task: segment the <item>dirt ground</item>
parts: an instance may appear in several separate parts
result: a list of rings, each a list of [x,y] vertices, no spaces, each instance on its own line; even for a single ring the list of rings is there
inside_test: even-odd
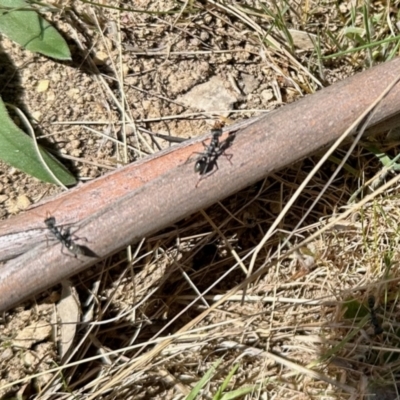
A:
[[[347,240],[343,233],[333,232],[302,254],[274,267],[251,288],[248,303],[241,304],[241,296],[233,298],[217,313],[211,313],[184,336],[152,357],[150,340],[173,335],[243,279],[243,271],[237,269],[227,278],[222,278],[232,264],[230,246],[241,256],[258,244],[270,222],[293,192],[292,183],[298,185],[312,167],[315,159],[309,159],[244,191],[205,211],[218,227],[230,213],[234,216],[224,228],[225,242],[214,232],[200,213],[179,224],[175,236],[168,230],[133,246],[136,258],[131,264],[124,253],[103,262],[89,271],[4,314],[0,320],[0,395],[10,399],[18,394],[25,398],[73,398],[184,398],[218,358],[223,358],[217,374],[204,391],[201,398],[212,398],[235,363],[240,363],[239,372],[231,383],[235,389],[254,384],[261,375],[271,397],[257,387],[234,398],[320,398],[318,393],[327,393],[325,398],[335,398],[335,388],[313,383],[312,378],[294,379],[277,360],[261,358],[254,352],[269,349],[305,366],[316,357],[316,342],[306,343],[341,312],[332,302],[337,276],[344,273],[348,259],[340,254],[340,242]],[[236,15],[223,5],[212,2],[144,1],[99,3],[129,7],[156,13],[131,12],[93,6],[76,1],[54,3],[60,7],[59,12],[44,14],[69,43],[73,62],[59,62],[24,50],[4,37],[1,43],[1,95],[4,101],[18,106],[28,117],[41,144],[52,149],[82,184],[174,143],[154,136],[148,132],[184,139],[204,134],[221,115],[233,122],[273,110],[356,73],[367,67],[361,62],[329,61],[323,67],[311,62],[315,40],[327,14],[314,11],[304,32],[294,10],[290,10],[294,51],[290,53],[266,45],[253,23],[268,31],[272,17],[252,14],[251,9],[261,6],[255,1],[242,2]],[[61,191],[56,186],[40,182],[0,162],[0,218],[9,218],[42,199]],[[308,227],[318,223],[320,217],[334,214],[346,195],[358,188],[343,175],[339,180],[340,191],[331,187],[307,221]],[[311,187],[296,204],[281,226],[282,233],[294,226],[313,191]],[[330,374],[343,383],[355,382],[351,371],[347,376],[338,359]],[[3,387],[35,374],[82,360],[82,365],[44,374],[29,381]],[[199,302],[186,309],[195,293],[207,290],[218,278],[222,281]],[[334,164],[325,167],[313,183],[317,191],[328,178]],[[259,256],[266,259],[279,242],[275,236]],[[100,391],[115,376],[120,385],[120,391]],[[358,275],[349,272],[342,280],[341,287],[354,285]],[[144,362],[125,377],[117,375],[136,361]],[[294,309],[298,297],[310,302],[301,309]],[[63,321],[80,321],[69,333]],[[277,295],[283,297],[279,307],[270,312]],[[84,325],[84,321],[102,321],[103,325]],[[371,158],[365,162],[378,168],[380,164]],[[360,229],[356,216],[350,229]],[[286,385],[276,384],[282,372]],[[126,131],[121,130],[123,117],[127,123]],[[356,167],[358,153],[351,162]]]

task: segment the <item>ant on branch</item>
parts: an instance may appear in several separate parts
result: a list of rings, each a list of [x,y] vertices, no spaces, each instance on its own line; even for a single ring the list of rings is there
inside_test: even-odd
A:
[[[221,155],[225,155],[228,159],[231,164],[230,158],[233,156],[225,154],[225,150],[229,147],[233,139],[233,135],[231,135],[224,141],[220,143],[220,137],[222,136],[224,124],[223,122],[217,121],[211,131],[212,138],[208,146],[203,140],[204,151],[201,153],[194,153],[199,155],[195,162],[194,171],[200,175],[200,177],[196,185],[196,189],[201,181],[206,175],[213,173],[214,165],[217,171],[218,169],[217,159]]]
[[[212,137],[211,142],[207,146],[204,141],[202,143],[205,149],[204,153],[199,153],[200,155],[197,160],[194,168],[195,172],[197,172],[202,175],[208,172],[213,159],[214,158],[219,155],[220,145],[219,139],[222,135],[223,131],[222,130],[224,124],[220,122],[216,122],[211,132]]]
[[[69,228],[65,228],[64,231],[57,226],[55,217],[49,217],[45,218],[44,222],[48,229],[63,246],[72,253],[76,257],[80,254],[84,254],[83,250],[82,250],[81,246],[77,245],[73,239]]]
[[[83,255],[91,257],[99,257],[92,251],[88,247],[76,244],[73,238],[71,233],[70,228],[60,228],[56,225],[56,221],[55,217],[49,216],[44,221],[45,225],[54,236],[67,250],[73,254],[76,259],[78,255]]]

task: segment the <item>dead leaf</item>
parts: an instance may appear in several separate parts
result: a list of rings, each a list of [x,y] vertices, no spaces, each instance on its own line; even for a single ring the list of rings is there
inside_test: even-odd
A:
[[[61,286],[63,286],[61,299],[57,306],[58,319],[60,322],[60,334],[59,349],[61,360],[66,355],[74,341],[77,325],[80,321],[81,311],[80,303],[74,287],[72,287],[70,281],[63,281]]]

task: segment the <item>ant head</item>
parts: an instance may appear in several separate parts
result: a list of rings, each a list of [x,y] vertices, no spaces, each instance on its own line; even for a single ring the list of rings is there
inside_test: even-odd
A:
[[[216,121],[214,124],[213,128],[211,130],[211,134],[214,136],[218,136],[218,137],[222,135],[222,129],[225,125],[226,124],[220,121]]]
[[[47,209],[46,214],[45,222],[47,225],[50,221],[50,224],[52,221],[55,225],[55,218],[52,216],[51,215],[49,211]]]
[[[55,225],[55,218],[49,215],[48,215],[46,219],[45,218],[44,222],[48,227],[54,227]]]
[[[213,130],[220,130],[225,126],[228,119],[223,117],[224,116],[220,116],[220,119],[215,121],[214,123]]]

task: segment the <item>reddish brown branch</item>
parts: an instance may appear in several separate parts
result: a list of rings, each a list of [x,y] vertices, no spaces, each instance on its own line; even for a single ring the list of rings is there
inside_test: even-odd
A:
[[[7,262],[0,267],[0,310],[5,310],[25,299],[96,263],[97,258],[68,256],[60,251],[60,242],[46,243],[46,232],[43,220],[56,209],[57,224],[73,223],[79,229],[78,236],[88,238],[88,243],[78,243],[87,246],[101,257],[105,257],[177,221],[198,210],[206,207],[261,179],[271,173],[295,162],[327,146],[337,139],[369,105],[373,103],[399,73],[400,58],[355,76],[262,117],[249,124],[245,122],[228,128],[230,132],[235,131],[235,138],[228,152],[232,155],[230,163],[226,157],[218,157],[218,171],[208,176],[195,188],[199,176],[193,171],[194,163],[184,163],[193,152],[204,151],[199,139],[193,140],[109,174],[92,182],[74,189],[60,197],[17,217],[3,222],[0,226],[0,253]],[[375,112],[370,122],[368,133],[375,133],[400,125],[400,85],[396,85]]]

